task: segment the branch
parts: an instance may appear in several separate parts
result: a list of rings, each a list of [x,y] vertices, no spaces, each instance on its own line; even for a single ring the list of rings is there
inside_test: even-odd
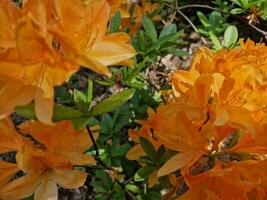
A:
[[[199,32],[197,28],[191,20],[182,12],[180,7],[179,6],[178,1],[176,0],[175,3],[175,8],[178,13],[190,24],[196,33],[200,33]],[[205,46],[206,45],[208,44],[208,43],[205,38],[200,35],[202,34],[199,34],[201,39]],[[176,20],[178,19],[176,18],[175,18]]]
[[[99,156],[99,150],[97,146],[96,142],[94,138],[91,130],[88,124],[86,127],[86,128],[88,132],[90,138],[93,144],[96,154],[95,153],[95,158],[106,170],[111,171],[115,174],[116,174],[113,169],[109,167],[103,162]],[[115,175],[115,180],[118,185],[120,185],[120,186],[132,199],[136,199],[136,197],[129,191],[125,188],[125,184],[120,182],[116,177]]]

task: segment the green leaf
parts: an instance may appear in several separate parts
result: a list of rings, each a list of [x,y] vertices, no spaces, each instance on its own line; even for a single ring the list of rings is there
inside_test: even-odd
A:
[[[211,31],[210,30],[209,35],[211,40],[212,40],[215,50],[218,50],[222,48],[221,44],[219,40],[215,34]]]
[[[85,118],[72,119],[72,123],[73,127],[77,130],[81,130],[85,128],[88,123],[89,123],[91,118],[87,118],[89,117]]]
[[[180,33],[178,31],[177,33],[169,35],[164,36],[157,40],[157,43],[155,43],[149,47],[149,48],[146,52],[146,54],[156,50],[163,50],[164,46],[164,45],[168,47],[169,48],[171,44],[172,47],[174,42],[175,43],[176,40],[180,37]],[[169,42],[170,44],[169,46],[168,44]]]
[[[127,89],[112,96],[102,101],[98,104],[93,107],[92,108],[90,111],[90,116],[94,116],[113,111],[113,110],[127,102],[133,95],[135,92],[135,90],[133,89]]]
[[[218,26],[222,20],[222,16],[220,12],[216,11],[213,11],[209,16],[209,21],[210,25],[214,28]]]
[[[132,146],[130,144],[126,143],[127,144],[124,144],[118,147],[114,147],[111,151],[111,155],[112,157],[116,157],[124,155],[129,149],[131,149]]]
[[[78,109],[79,110],[83,112],[87,112],[89,108],[89,106],[87,102],[87,98],[85,94],[80,91],[76,89],[74,89],[74,100],[75,104]]]
[[[57,104],[54,106],[53,121],[59,121],[67,119],[73,119],[83,117],[84,115],[83,113],[75,109],[62,105],[57,105]]]
[[[168,49],[168,51],[169,53],[179,57],[180,56],[184,56],[188,55],[188,52],[185,51],[177,48],[172,48]]]
[[[210,27],[210,23],[206,16],[201,12],[199,11],[198,10],[197,15],[200,21],[205,28]]]
[[[53,116],[53,120],[54,122],[63,120],[68,119],[72,119],[84,117],[85,115],[81,112],[72,108],[62,105],[56,104],[54,106]],[[34,103],[32,103],[25,105],[16,107],[15,111],[20,115],[25,118],[28,119],[36,119],[36,117],[34,109]]]
[[[230,26],[229,25],[225,31],[224,35],[224,39],[223,46],[228,48],[233,47],[236,43],[238,39],[238,31],[236,27],[237,26],[231,25]]]
[[[91,102],[93,98],[93,81],[89,79],[88,78],[88,83],[87,98],[87,102],[90,103],[91,103]]]
[[[146,16],[144,16],[143,21],[142,23],[144,28],[146,32],[153,42],[156,42],[157,40],[157,33],[154,25],[151,19]]]
[[[15,109],[16,112],[23,117],[27,119],[36,119],[36,117],[34,107],[34,103],[32,103],[25,105],[21,106],[17,106]]]
[[[157,167],[148,165],[146,166],[145,166],[139,169],[136,173],[134,177],[134,181],[142,181],[146,180],[149,176],[151,174],[157,169],[155,168]]]
[[[126,189],[135,194],[139,194],[142,193],[142,190],[137,186],[133,184],[127,184],[125,187]]]
[[[155,165],[153,166],[157,165],[156,161],[151,160],[148,156],[140,156],[137,160],[138,164],[139,163],[150,165]]]
[[[246,11],[241,8],[235,8],[231,10],[231,13],[234,14],[239,14],[245,12],[243,11]]]
[[[161,38],[168,35],[175,34],[177,32],[177,28],[176,24],[171,24],[165,27],[164,28],[161,32],[159,38]]]
[[[157,200],[161,200],[162,199],[160,191],[151,191],[149,190],[146,196],[146,199],[144,200],[152,200],[150,199]]]
[[[120,26],[121,20],[121,15],[119,11],[117,11],[112,18],[110,24],[109,31],[110,33],[117,32],[118,32]]]
[[[100,80],[96,80],[94,81],[100,85],[105,86],[111,86],[115,84],[111,81],[104,81]]]
[[[144,33],[141,29],[138,33],[138,37],[137,38],[139,47],[141,51],[145,51],[146,46]]]
[[[143,137],[140,137],[139,139],[142,147],[148,157],[152,159],[152,160],[156,160],[156,151],[154,147],[150,142],[150,141]]]

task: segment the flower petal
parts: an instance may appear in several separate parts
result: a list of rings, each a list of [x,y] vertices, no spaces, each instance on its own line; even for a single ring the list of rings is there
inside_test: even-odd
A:
[[[199,159],[202,155],[202,153],[198,151],[187,151],[189,152],[182,153],[178,153],[178,154],[174,156],[169,160],[159,169],[158,173],[158,177],[164,176],[172,173],[191,163],[192,163]]]
[[[48,179],[47,180],[43,180],[41,184],[39,185],[34,194],[34,199],[37,200],[57,200],[58,198],[58,191],[57,186],[55,182]]]
[[[40,178],[37,176],[32,176],[26,175],[11,182],[6,185],[0,189],[0,197],[2,200],[21,199],[31,196],[33,194],[37,187],[40,183]]]
[[[137,145],[136,145],[129,150],[126,155],[126,158],[130,160],[135,160],[139,159],[140,156],[145,155],[145,153],[141,145],[139,144]]]
[[[0,161],[0,187],[3,186],[10,181],[13,176],[19,171],[20,171],[20,170],[16,164],[6,162],[2,161]]]
[[[69,189],[75,189],[81,187],[84,183],[86,179],[87,175],[87,173],[81,171],[75,170],[55,170],[54,173],[54,179],[57,184],[64,188]]]

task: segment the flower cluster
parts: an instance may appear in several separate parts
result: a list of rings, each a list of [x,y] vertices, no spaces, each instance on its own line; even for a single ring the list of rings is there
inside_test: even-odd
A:
[[[241,47],[230,49],[223,49],[215,53],[207,48],[202,48],[195,54],[189,71],[180,70],[170,75],[173,91],[166,96],[167,102],[159,106],[156,111],[149,110],[147,119],[139,122],[142,126],[140,130],[131,130],[130,137],[138,144],[126,155],[130,159],[136,159],[140,156],[145,154],[141,146],[139,137],[147,138],[156,150],[162,145],[166,148],[177,153],[164,163],[157,165],[157,177],[173,174],[181,181],[181,177],[189,188],[187,192],[176,199],[213,199],[220,200],[249,199],[267,199],[267,156],[267,109],[267,47],[263,44],[255,44],[249,39],[245,43],[241,40]]]
[[[106,75],[111,75],[107,66],[114,65],[131,65],[131,59],[135,54],[135,50],[130,44],[130,37],[125,33],[120,32],[114,33],[108,33],[108,25],[111,15],[110,5],[104,0],[91,1],[77,0],[71,1],[59,0],[24,0],[22,4],[22,8],[17,7],[15,4],[8,0],[0,1],[0,93],[1,97],[0,102],[0,117],[3,118],[13,112],[15,107],[19,105],[24,105],[34,100],[36,116],[41,122],[52,125],[52,119],[54,100],[54,92],[53,87],[60,85],[67,80],[72,74],[78,70],[80,66],[86,67],[96,72]]]
[[[84,153],[91,147],[92,143],[86,130],[76,131],[72,126],[71,121],[61,121],[55,124],[52,120],[54,103],[54,87],[61,85],[82,66],[96,72],[107,76],[111,75],[107,67],[113,65],[132,65],[131,58],[136,54],[135,49],[131,46],[129,35],[123,32],[109,33],[108,27],[112,16],[116,9],[121,11],[119,1],[113,6],[112,2],[105,0],[75,0],[71,1],[59,0],[23,0],[20,6],[9,0],[0,0],[0,7],[0,139],[0,154],[16,152],[16,163],[0,161],[0,199],[21,199],[30,196],[34,193],[35,199],[57,199],[57,185],[69,189],[82,187],[88,174],[81,170],[75,170],[77,166],[90,166],[95,164],[95,160]],[[9,116],[17,106],[25,105],[34,100],[35,115],[39,121],[28,121],[15,128]]]
[[[57,184],[65,188],[72,189],[80,187],[84,184],[87,176],[86,172],[79,170],[75,170],[75,166],[90,166],[95,164],[95,160],[91,156],[82,154],[92,146],[87,130],[77,131],[72,127],[71,121],[62,121],[57,123],[52,127],[37,121],[29,121],[20,125],[18,131],[14,128],[11,120],[8,118],[0,121],[0,153],[16,152],[16,164],[2,161],[0,163],[0,198],[4,200],[15,199],[22,199],[33,194],[35,199],[57,199],[58,191]],[[10,180],[21,170],[24,175],[11,181]],[[97,134],[94,135],[97,139]]]

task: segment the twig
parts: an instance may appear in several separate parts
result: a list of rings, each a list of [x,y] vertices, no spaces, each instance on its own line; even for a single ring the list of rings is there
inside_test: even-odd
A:
[[[178,1],[176,0],[176,5],[175,7],[169,6],[172,7],[174,9],[176,9],[177,13],[181,15],[191,26],[194,30],[195,32],[199,33],[198,29],[196,27],[192,21],[182,12],[178,4]],[[207,46],[207,42],[206,39],[199,34],[201,39],[205,46],[206,44]],[[179,19],[175,17],[174,17],[177,21]]]
[[[198,29],[196,27],[193,23],[184,13],[179,10],[176,11],[189,23],[194,30],[195,32],[199,33]],[[205,38],[201,36],[200,37],[201,39],[204,44],[207,45],[207,42]],[[179,20],[177,19],[179,18],[175,17],[176,20]]]
[[[99,152],[98,148],[96,144],[96,142],[93,135],[91,130],[88,124],[86,127],[86,128],[89,134],[89,136],[92,142],[96,153],[95,154],[96,157],[99,158]]]
[[[153,88],[158,92],[160,92],[160,87],[157,85],[147,77],[145,75],[141,74],[140,75],[145,81],[149,83],[149,85]]]
[[[160,87],[157,85],[147,77],[145,75],[141,74],[139,75],[153,88],[158,92],[160,93]],[[162,94],[161,97],[164,103],[166,104],[166,100]]]
[[[90,138],[92,142],[96,153],[95,154],[95,158],[106,170],[111,171],[115,174],[114,170],[106,165],[101,159],[99,156],[99,150],[97,146],[96,142],[94,138],[91,130],[88,124],[86,127],[86,128],[88,132]],[[115,176],[115,180],[118,185],[120,185],[120,186],[132,199],[136,199],[136,197],[129,191],[125,188],[125,184],[120,182]]]

